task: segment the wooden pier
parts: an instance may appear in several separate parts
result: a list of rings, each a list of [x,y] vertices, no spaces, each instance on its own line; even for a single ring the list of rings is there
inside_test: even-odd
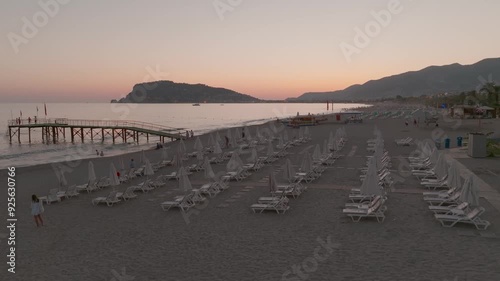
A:
[[[11,144],[16,135],[19,145],[21,142],[21,130],[28,130],[28,143],[32,142],[31,134],[33,129],[38,128],[42,128],[42,142],[47,143],[58,143],[61,139],[65,141],[67,132],[72,143],[77,139],[84,143],[86,138],[92,141],[99,140],[104,142],[106,136],[111,136],[113,144],[118,140],[125,143],[129,140],[139,144],[140,136],[145,136],[148,143],[150,136],[154,136],[159,137],[159,142],[164,144],[165,138],[173,140],[184,139],[185,135],[181,132],[184,129],[162,126],[150,123],[131,121],[105,120],[81,120],[61,118],[56,118],[52,119],[40,119],[36,120],[20,119],[8,120],[8,130],[9,140]]]

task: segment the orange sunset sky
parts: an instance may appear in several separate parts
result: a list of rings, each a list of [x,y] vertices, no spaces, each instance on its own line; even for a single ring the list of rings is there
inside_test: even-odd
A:
[[[456,63],[471,64],[488,57],[500,57],[500,36],[496,33],[500,22],[500,1],[488,0],[473,1],[457,0],[432,1],[390,0],[339,1],[325,0],[310,1],[288,0],[242,0],[198,1],[194,0],[98,1],[41,0],[37,1],[4,1],[0,3],[1,35],[0,102],[7,102],[104,102],[125,96],[137,82],[159,80],[172,80],[176,82],[198,83],[227,88],[263,99],[281,99],[298,96],[307,91],[326,91],[342,89],[350,85],[429,66]],[[356,45],[357,28],[366,34],[366,27],[373,36],[366,35],[369,40]],[[358,51],[347,56],[341,46],[348,45]]]

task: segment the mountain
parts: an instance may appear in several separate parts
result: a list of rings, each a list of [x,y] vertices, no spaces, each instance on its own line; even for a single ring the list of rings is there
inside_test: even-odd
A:
[[[387,77],[377,80],[372,80],[360,85],[353,85],[343,90],[328,92],[310,92],[302,95],[295,99],[288,99],[291,101],[313,101],[340,100],[344,101],[359,100],[370,100],[400,96],[404,97],[436,94],[445,92],[452,93],[474,90],[486,82],[491,80],[497,84],[500,84],[500,58],[493,58],[483,60],[471,65],[461,65],[457,63],[443,66],[431,66],[418,71],[413,71]]]
[[[119,100],[113,100],[110,102],[127,103],[205,103],[236,103],[259,102],[260,100],[251,96],[239,93],[228,89],[211,87],[203,84],[195,84],[177,83],[170,81],[156,81],[154,82],[142,83],[134,85],[132,91],[125,97]]]

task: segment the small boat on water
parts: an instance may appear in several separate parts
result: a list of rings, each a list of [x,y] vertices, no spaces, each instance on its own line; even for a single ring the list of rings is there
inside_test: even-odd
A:
[[[200,104],[199,103],[196,103],[192,104],[192,106],[200,106]]]

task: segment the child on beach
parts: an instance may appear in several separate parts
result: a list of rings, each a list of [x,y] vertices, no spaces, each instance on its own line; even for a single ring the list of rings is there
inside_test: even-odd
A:
[[[102,150],[101,149],[100,156],[104,156],[104,154]]]
[[[39,225],[43,226],[43,220],[41,216],[41,215],[44,211],[43,204],[34,193],[32,196],[31,208],[31,212],[34,217],[37,227],[41,226]]]

